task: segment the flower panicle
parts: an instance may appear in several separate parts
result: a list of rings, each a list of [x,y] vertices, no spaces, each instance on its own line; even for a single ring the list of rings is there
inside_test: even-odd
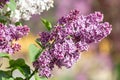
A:
[[[54,43],[50,44],[50,46],[47,46],[45,49],[41,54],[37,60],[33,63],[35,68],[37,68],[39,72],[39,75],[43,77],[47,77],[47,78],[51,76],[52,75],[51,72],[56,64],[59,68],[62,68],[63,66],[67,68],[71,68],[74,63],[79,59],[79,56],[80,52],[87,51],[91,43],[96,43],[100,41],[104,38],[108,36],[110,33],[112,29],[112,26],[107,22],[102,22],[103,20],[103,14],[99,12],[92,13],[88,15],[84,16],[85,15],[79,15],[79,11],[75,10],[73,10],[66,16],[64,16],[58,20],[57,26],[54,27],[51,31],[52,32],[43,32],[39,34],[40,36],[39,40],[40,40],[41,43],[43,43],[43,46],[46,46],[46,45],[49,41],[50,40],[54,40]]]
[[[7,26],[0,23],[0,52],[3,52],[11,54],[16,53],[14,52],[19,51],[21,46],[18,44],[13,42],[19,40],[20,39],[29,33],[30,29],[29,27],[25,25],[26,26],[19,26],[11,25]]]

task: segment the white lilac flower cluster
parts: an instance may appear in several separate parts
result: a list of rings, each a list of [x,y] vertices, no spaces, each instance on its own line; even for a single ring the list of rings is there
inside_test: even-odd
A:
[[[45,10],[47,10],[51,7],[53,7],[53,0],[16,0],[16,3],[17,7],[15,11],[13,12],[12,13],[10,16],[13,22],[14,21],[15,22],[20,20],[21,19],[28,20],[32,17],[30,16],[34,14],[39,14]]]
[[[53,0],[15,0],[16,4],[16,8],[15,11],[12,11],[10,16],[10,20],[13,22],[16,22],[20,20],[21,19],[25,20],[29,20],[30,19],[32,15],[37,14],[41,14],[41,12],[44,12],[42,11],[47,10],[51,7],[53,7],[53,2],[54,4]]]

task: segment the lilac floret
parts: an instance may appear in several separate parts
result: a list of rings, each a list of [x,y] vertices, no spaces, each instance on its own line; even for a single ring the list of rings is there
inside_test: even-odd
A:
[[[46,51],[42,52],[41,56],[38,58],[38,60],[33,63],[33,66],[39,71],[39,75],[43,77],[50,77],[51,76],[51,72],[50,63],[52,59],[52,57],[47,49]]]
[[[11,25],[7,26],[0,23],[0,52],[3,52],[11,54],[16,53],[14,52],[19,51],[21,46],[18,44],[17,43],[13,43],[13,41],[16,41],[28,34],[29,30],[30,30],[26,25],[24,26],[19,26]]]
[[[40,42],[41,42],[42,46],[45,46],[43,47],[47,46],[47,44],[50,39],[50,33],[48,32],[40,32],[39,35],[40,38],[36,39]]]
[[[89,47],[89,45],[87,43],[79,41],[79,42],[76,43],[76,46],[80,52],[87,51]]]
[[[65,40],[65,42],[61,43],[56,43],[54,44],[53,53],[51,53],[55,58],[60,59],[65,59],[63,58],[67,55],[65,54],[70,54],[74,53],[77,49],[73,41],[71,39],[69,40]]]
[[[38,69],[40,76],[47,77],[47,78],[51,76],[51,72],[53,69],[56,64],[59,68],[65,67],[68,68],[71,68],[74,63],[79,59],[80,52],[87,51],[91,43],[96,43],[100,41],[104,38],[108,36],[110,33],[112,29],[112,26],[107,22],[102,22],[103,20],[103,14],[99,13],[101,12],[97,12],[87,15],[88,16],[80,15],[78,10],[72,10],[67,16],[63,16],[63,17],[59,19],[57,25],[48,33],[44,32],[40,35],[42,35],[42,37],[40,37],[40,40],[43,44],[44,46],[47,42],[50,45],[46,46],[45,50],[33,64],[36,69]],[[54,41],[51,43],[49,43],[49,41]]]

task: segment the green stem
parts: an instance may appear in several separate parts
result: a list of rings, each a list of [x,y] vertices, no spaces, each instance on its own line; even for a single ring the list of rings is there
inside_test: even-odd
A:
[[[30,80],[33,75],[38,71],[36,70],[34,70],[30,76],[25,79],[26,80]]]

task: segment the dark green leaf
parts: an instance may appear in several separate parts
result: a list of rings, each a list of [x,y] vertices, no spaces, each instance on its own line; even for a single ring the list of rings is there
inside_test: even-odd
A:
[[[7,20],[6,16],[0,16],[0,22],[4,24],[6,24]]]
[[[15,80],[24,80],[24,79],[20,77],[16,77],[18,78],[15,78]]]
[[[52,28],[52,24],[48,21],[44,19],[42,19],[42,23],[44,24],[48,31],[49,29],[49,32]]]
[[[9,12],[6,12],[5,16],[6,16],[10,17],[11,11],[7,11]]]
[[[120,80],[120,63],[116,65],[115,68],[117,75],[117,79],[115,80]]]
[[[24,59],[18,59],[16,60],[11,60],[9,61],[10,67],[8,67],[13,69],[11,70],[15,70],[18,69],[24,76],[28,77],[30,74],[30,67],[25,63]]]
[[[6,16],[0,16],[0,20],[6,20],[7,19]]]
[[[23,24],[20,22],[16,22],[15,25],[18,26]]]
[[[15,60],[11,60],[9,61],[10,67],[23,66],[25,65],[25,61],[22,59],[19,59]]]
[[[0,53],[0,58],[8,58],[9,60],[9,57],[10,59],[9,54],[5,53]]]
[[[39,56],[42,50],[35,45],[33,44],[32,43],[29,47],[29,55],[31,62],[34,62]]]
[[[10,71],[4,71],[0,70],[0,80],[5,80],[3,79],[8,80],[9,80],[9,78],[13,77],[12,76],[12,72]],[[7,79],[5,79],[6,77]]]
[[[10,1],[7,5],[13,12],[16,8],[16,4],[15,0],[10,0]]]

